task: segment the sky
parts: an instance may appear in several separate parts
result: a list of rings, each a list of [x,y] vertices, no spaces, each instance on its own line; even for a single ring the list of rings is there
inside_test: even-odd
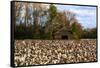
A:
[[[76,14],[76,18],[83,27],[84,28],[92,28],[96,27],[96,7],[87,6],[83,6],[69,5],[54,5],[56,6],[58,10],[62,11],[66,10],[74,12]]]
[[[56,4],[55,6],[56,6],[58,11],[66,11],[66,10],[73,12],[76,14],[76,18],[78,21],[83,26],[83,28],[95,28],[96,27],[96,7],[93,7],[93,6],[76,6],[76,5],[61,5],[59,4],[59,5]],[[20,17],[20,20],[16,22],[18,22],[21,20],[24,22],[24,19],[23,18],[24,18],[25,14],[26,13],[24,9],[25,9],[25,6],[23,6],[22,10],[21,10],[20,14],[21,13],[21,17]],[[50,4],[47,4],[50,5]],[[32,19],[32,20],[34,20]],[[23,8],[24,8],[24,9]],[[31,12],[32,12],[32,11]]]

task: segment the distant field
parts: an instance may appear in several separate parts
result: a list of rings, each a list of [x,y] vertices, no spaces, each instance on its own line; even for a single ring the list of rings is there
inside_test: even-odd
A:
[[[78,41],[74,40],[31,40],[27,39],[29,40],[15,40],[15,53],[14,53],[15,55],[14,62],[16,66],[21,66],[26,65],[24,66],[31,65],[38,65],[43,64],[41,65],[50,64],[54,64],[69,63],[87,62],[92,62],[97,61],[96,46],[96,39],[88,39],[76,40]]]

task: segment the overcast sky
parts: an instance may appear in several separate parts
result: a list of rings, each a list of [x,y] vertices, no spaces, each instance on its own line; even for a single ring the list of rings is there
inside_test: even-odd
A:
[[[82,6],[68,5],[56,5],[57,9],[61,11],[66,10],[68,10],[74,12],[76,15],[77,20],[78,18],[79,23],[81,23],[84,28],[92,28],[96,27],[96,7],[86,6]]]

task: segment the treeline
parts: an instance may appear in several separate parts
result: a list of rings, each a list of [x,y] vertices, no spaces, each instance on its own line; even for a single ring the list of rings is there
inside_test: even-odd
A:
[[[15,26],[15,39],[54,39],[53,35],[55,35],[53,34],[63,28],[70,29],[70,30],[72,33],[74,37],[73,39],[77,39],[86,38],[84,39],[88,38],[92,38],[93,39],[97,37],[97,33],[96,30],[97,30],[96,28],[90,29],[86,30],[88,29],[84,29],[83,31],[83,28],[76,18],[74,13],[69,11],[65,11],[59,12],[56,7],[56,6],[52,4],[48,6],[50,7],[49,8],[45,7],[43,7],[43,4],[41,4],[35,3],[37,4],[31,3],[32,4],[26,3],[22,3],[18,2],[15,4],[16,8],[16,15],[15,19],[16,17]],[[24,17],[21,17],[22,13],[21,14],[22,9],[21,7],[22,7],[25,6],[24,11],[26,11],[26,14],[25,12]],[[30,5],[32,5],[31,8],[32,9],[34,10],[30,10]],[[19,21],[18,23],[16,22]],[[23,21],[24,19],[24,23]],[[23,20],[20,20],[21,19]]]
[[[82,38],[86,39],[90,38],[88,39],[96,39],[97,37],[97,28],[94,28],[90,29],[84,29],[83,31]]]

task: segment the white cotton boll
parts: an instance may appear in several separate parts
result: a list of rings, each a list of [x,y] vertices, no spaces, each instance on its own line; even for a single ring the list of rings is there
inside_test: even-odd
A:
[[[27,51],[26,47],[24,51],[27,52]]]
[[[86,53],[85,51],[84,56],[87,56],[87,52]]]
[[[25,45],[25,41],[21,42]]]
[[[18,66],[17,62],[15,62],[15,66]]]
[[[70,49],[69,52],[72,52],[73,50],[74,49]]]
[[[63,59],[64,58],[67,58],[67,55],[66,54],[62,54]]]
[[[57,63],[57,60],[55,60],[51,61],[55,64]]]

